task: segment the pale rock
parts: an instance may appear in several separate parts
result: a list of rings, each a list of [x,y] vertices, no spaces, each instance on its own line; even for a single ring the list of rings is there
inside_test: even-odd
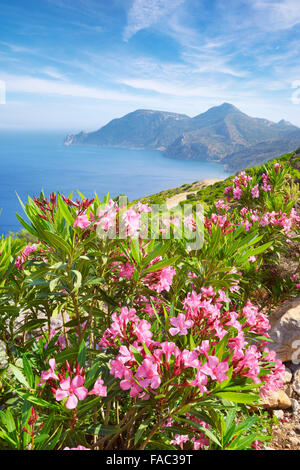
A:
[[[277,390],[279,391],[274,391],[270,392],[267,396],[261,398],[261,402],[260,402],[263,408],[271,410],[272,409],[287,409],[291,407],[292,405],[291,401],[288,395],[282,390]]]
[[[293,377],[292,373],[290,369],[286,367],[285,369],[284,378],[283,380],[284,384],[287,384],[291,382]]]
[[[292,384],[287,384],[289,385],[285,386],[284,390],[286,394],[290,397],[293,395],[293,388]]]
[[[300,425],[296,425],[294,429],[297,434],[300,434]]]
[[[293,389],[300,397],[300,382],[299,380],[295,380],[293,383]]]
[[[280,410],[273,410],[273,414],[276,418],[280,420],[284,418],[284,413],[282,409]]]
[[[271,313],[269,320],[271,325],[271,328],[269,332],[270,337],[273,342],[268,343],[268,348],[275,351],[278,359],[284,362],[290,361],[294,364],[300,364],[300,296],[292,300],[284,302],[278,309]]]
[[[293,412],[293,414],[297,414],[299,410],[300,406],[298,401],[292,398],[291,397],[291,401]]]
[[[297,446],[298,446],[300,442],[298,438],[296,437],[289,437],[288,440],[292,445]]]

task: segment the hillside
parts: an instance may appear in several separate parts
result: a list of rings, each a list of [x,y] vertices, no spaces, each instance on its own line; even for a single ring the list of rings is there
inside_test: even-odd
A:
[[[264,119],[250,117],[228,102],[212,108],[207,111],[192,118],[186,115],[152,110],[137,110],[118,119],[113,120],[95,132],[88,133],[82,132],[76,135],[68,135],[65,140],[65,145],[95,145],[113,147],[139,149],[153,149],[164,151],[164,155],[169,158],[191,160],[215,161],[225,164],[228,171],[234,171],[261,163],[275,157],[280,153],[290,152],[300,145],[300,129],[286,121],[282,120],[277,123]]]
[[[195,204],[199,202],[209,206],[213,204],[214,201],[224,197],[224,188],[232,184],[235,174],[223,180],[211,183],[211,181],[196,181],[190,184],[185,184],[179,187],[168,189],[152,195],[139,199],[142,203],[157,204],[163,204],[175,196],[180,196],[181,202],[178,204],[184,204],[186,200],[190,203]],[[282,156],[271,160],[266,163],[267,165],[271,165],[277,162],[290,162],[292,170],[291,173],[292,181],[297,184],[300,184],[300,148],[298,151],[283,155]],[[259,165],[248,169],[251,174],[260,175],[264,171],[263,166]],[[186,198],[181,197],[185,194]]]

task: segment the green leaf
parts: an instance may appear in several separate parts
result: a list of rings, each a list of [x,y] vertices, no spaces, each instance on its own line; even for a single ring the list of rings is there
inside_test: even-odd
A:
[[[5,417],[6,415],[6,423],[7,429],[9,433],[14,433],[16,430],[16,425],[13,417],[12,414],[8,408],[6,411]]]
[[[23,363],[24,373],[26,378],[28,382],[30,387],[33,387],[34,383],[34,375],[30,364],[26,356],[24,355],[23,354],[22,361],[23,359]]]
[[[237,392],[227,392],[221,391],[223,392],[217,392],[215,395],[236,403],[252,403],[258,400],[258,399],[257,395],[241,393]]]
[[[82,274],[77,270],[72,270],[72,271],[75,275],[76,276],[76,280],[74,284],[74,289],[77,290],[81,287],[82,281]]]
[[[38,232],[25,221],[20,215],[16,213],[16,216],[18,220],[25,229],[32,235],[38,238]]]
[[[173,415],[173,417],[175,420],[189,424],[192,428],[196,428],[201,431],[211,440],[219,447],[222,448],[222,445],[218,438],[208,429],[191,420],[177,416]]]
[[[86,362],[86,347],[85,342],[83,339],[82,341],[79,348],[78,355],[77,359],[80,366],[80,367],[84,367]]]
[[[57,199],[58,207],[62,213],[63,216],[67,222],[72,228],[75,221],[70,212],[69,209],[64,202],[59,194],[58,193]]]
[[[10,363],[9,368],[12,372],[18,381],[27,388],[30,388],[29,384],[26,378],[19,368],[12,364],[11,365]]]
[[[29,394],[27,393],[25,394],[21,392],[17,391],[18,395],[22,396],[25,399],[34,404],[42,407],[45,408],[56,410],[56,411],[61,409],[60,406],[50,403],[45,400]]]
[[[142,274],[143,276],[151,272],[152,272],[163,269],[165,267],[172,265],[174,265],[176,262],[180,257],[181,256],[175,256],[159,262],[155,264],[144,270]]]
[[[49,231],[50,230],[45,230],[44,233],[46,239],[45,241],[49,242],[51,246],[57,250],[61,250],[67,254],[71,255],[71,247],[65,241],[63,238],[54,233]]]

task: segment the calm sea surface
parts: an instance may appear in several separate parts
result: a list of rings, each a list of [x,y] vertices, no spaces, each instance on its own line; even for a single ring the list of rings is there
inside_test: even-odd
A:
[[[205,178],[221,178],[227,176],[222,166],[216,163],[188,161],[167,159],[159,151],[144,151],[108,148],[76,146],[67,147],[63,145],[64,135],[55,133],[32,133],[0,132],[0,208],[2,212],[0,216],[0,233],[6,234],[10,231],[16,232],[21,228],[15,216],[16,211],[23,216],[23,211],[16,196],[17,192],[24,203],[27,199],[28,194],[32,197],[39,194],[40,190],[44,190],[46,195],[58,190],[67,195],[72,191],[78,190],[88,197],[92,196],[95,191],[100,197],[109,192],[112,197],[122,194],[126,194],[130,201],[134,199]]]

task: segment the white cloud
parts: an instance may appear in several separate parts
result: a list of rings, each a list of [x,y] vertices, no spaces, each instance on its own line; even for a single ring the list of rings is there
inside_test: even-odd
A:
[[[206,86],[191,87],[178,83],[171,83],[167,81],[162,81],[147,79],[123,79],[122,83],[134,88],[152,91],[158,93],[176,96],[181,97],[204,97],[202,98],[212,97],[220,99],[224,96],[224,90],[222,87]]]
[[[264,27],[269,30],[276,29],[278,30],[289,29],[300,23],[300,4],[299,0],[256,0],[252,1],[253,7],[259,10],[262,21],[261,22]]]
[[[128,12],[127,25],[123,34],[123,38],[126,42],[131,37],[141,30],[147,28],[161,20],[164,17],[166,17],[172,13],[179,6],[185,1],[183,0],[134,0],[132,5]]]
[[[45,75],[49,76],[51,78],[58,80],[65,81],[66,79],[64,75],[59,72],[56,69],[48,67],[44,69],[41,72]]]
[[[37,78],[29,76],[1,75],[2,79],[6,82],[7,92],[26,93],[44,95],[52,95],[69,96],[81,98],[90,98],[100,100],[110,100],[129,101],[135,99],[134,95],[113,90],[94,87],[90,87],[74,83],[49,80]]]

